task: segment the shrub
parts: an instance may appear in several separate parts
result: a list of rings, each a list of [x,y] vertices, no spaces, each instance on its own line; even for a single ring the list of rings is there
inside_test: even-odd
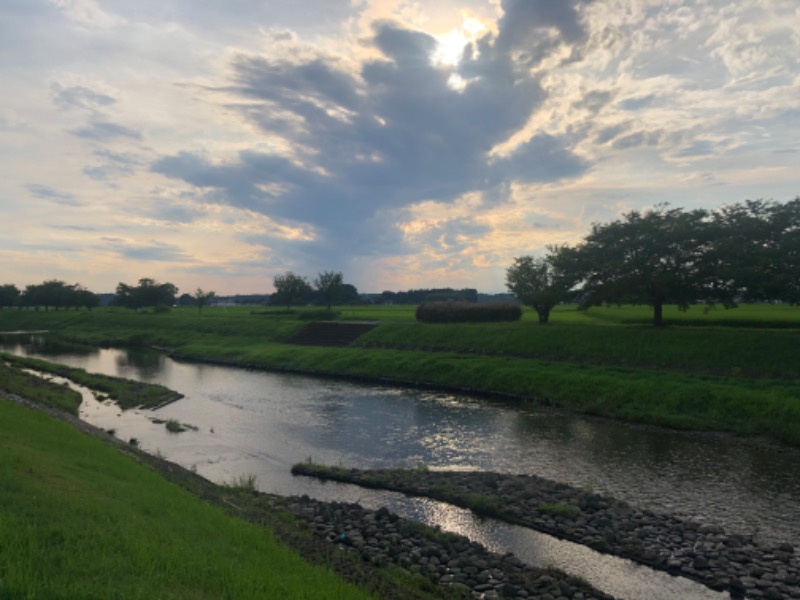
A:
[[[416,309],[416,320],[428,323],[484,322],[516,321],[521,319],[522,313],[522,307],[518,303],[507,302],[474,303],[466,302],[425,302]]]

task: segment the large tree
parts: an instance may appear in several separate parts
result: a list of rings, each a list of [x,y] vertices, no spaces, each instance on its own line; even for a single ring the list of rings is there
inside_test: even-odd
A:
[[[27,285],[21,297],[21,305],[38,308],[43,306],[47,312],[51,306],[55,309],[72,307],[76,308],[85,307],[90,310],[100,304],[99,297],[79,284],[68,284],[63,281],[52,279],[39,284]]]
[[[343,274],[340,272],[326,271],[318,274],[313,283],[314,288],[318,295],[318,301],[327,306],[327,310],[331,310],[332,304],[338,301],[341,295],[343,286]]]
[[[215,296],[215,291],[205,291],[198,287],[193,296],[195,304],[197,305],[198,311],[200,313],[202,312],[202,308],[210,302]]]
[[[579,281],[582,304],[588,306],[606,303],[647,303],[653,307],[653,325],[663,327],[663,306],[668,303],[676,304],[683,310],[698,301],[727,300],[725,291],[713,288],[709,283],[713,278],[714,265],[710,258],[714,237],[714,230],[706,210],[685,210],[661,205],[645,212],[633,211],[610,223],[594,224],[583,242],[574,248],[560,247],[551,259],[555,267]]]
[[[770,201],[756,200],[723,207],[714,214],[714,223],[717,228],[714,253],[716,270],[719,275],[715,283],[733,301],[751,302],[756,301],[780,301],[796,304],[800,303],[800,197],[783,204]]]
[[[513,264],[506,270],[506,286],[510,292],[514,294],[521,303],[531,306],[537,313],[540,324],[548,324],[551,309],[565,298],[570,288],[570,282],[564,274],[554,266],[549,257],[522,256],[515,258]],[[551,252],[557,252],[558,248],[554,248]]]
[[[305,277],[297,275],[290,270],[285,273],[274,276],[273,283],[277,297],[276,302],[279,302],[287,307],[287,311],[290,310],[292,304],[297,300],[306,296],[312,291],[310,285]]]
[[[0,307],[13,307],[19,304],[21,293],[19,289],[14,284],[5,284],[0,286]]]
[[[120,282],[117,287],[114,299],[115,304],[129,308],[138,309],[146,307],[167,306],[172,306],[175,302],[178,291],[177,287],[170,283],[160,283],[151,278],[141,278],[136,286],[131,286]]]

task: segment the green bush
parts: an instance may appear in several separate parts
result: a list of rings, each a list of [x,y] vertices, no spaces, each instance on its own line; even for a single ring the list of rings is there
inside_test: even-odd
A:
[[[501,302],[479,303],[446,301],[448,302],[425,302],[416,309],[416,320],[429,323],[487,322],[518,321],[522,316],[522,308],[518,303],[510,302]]]

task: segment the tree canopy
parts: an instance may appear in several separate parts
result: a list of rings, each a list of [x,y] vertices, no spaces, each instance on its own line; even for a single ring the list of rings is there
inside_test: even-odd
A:
[[[21,294],[20,290],[14,284],[5,284],[0,286],[0,307],[13,307],[19,305]]]
[[[338,301],[341,296],[343,287],[343,276],[342,272],[325,271],[318,274],[313,283],[314,288],[318,296],[318,301],[326,306],[329,311],[333,304]]]
[[[513,264],[506,270],[506,287],[521,303],[532,306],[537,313],[540,324],[546,324],[553,307],[565,298],[570,286],[569,281],[553,264],[549,257],[545,258],[538,258],[531,256],[516,257]]]
[[[99,297],[79,284],[68,284],[60,280],[52,279],[39,284],[28,285],[18,299],[22,306],[37,308],[42,307],[47,311],[51,307],[57,310],[61,308],[86,308],[90,310],[100,305]]]
[[[196,305],[198,309],[198,312],[202,312],[202,308],[210,302],[216,295],[214,291],[205,291],[198,287],[194,294],[193,298]]]
[[[138,309],[146,307],[172,306],[178,293],[178,288],[170,283],[159,283],[151,278],[141,278],[136,287],[122,283],[118,284],[113,304],[133,309]]]
[[[279,302],[289,310],[294,302],[308,295],[312,289],[306,278],[296,274],[291,271],[274,276],[273,281],[273,285],[276,291],[275,304]]]
[[[574,290],[583,306],[611,303],[647,303],[653,307],[653,324],[663,326],[663,305],[669,303],[685,310],[697,302],[721,303],[730,308],[740,301],[781,301],[800,304],[800,198],[785,204],[763,201],[753,201],[727,206],[713,212],[700,209],[687,211],[662,205],[643,212],[632,211],[609,223],[595,223],[587,237],[575,247],[564,246],[554,249],[548,258],[554,267],[575,283]]]

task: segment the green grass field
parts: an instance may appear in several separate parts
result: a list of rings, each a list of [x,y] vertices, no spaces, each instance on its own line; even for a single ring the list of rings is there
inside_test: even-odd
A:
[[[228,515],[162,479],[159,475],[98,440],[81,433],[68,424],[0,399],[0,599],[118,598],[122,599],[183,598],[369,598],[367,594],[349,585],[325,569],[309,565],[276,541],[269,531]]]
[[[796,357],[800,333],[800,308],[772,304],[705,311],[701,305],[683,313],[670,306],[664,311],[667,321],[681,325],[658,329],[641,323],[649,321],[648,307],[602,307],[580,312],[571,306],[557,306],[550,325],[540,326],[531,311],[518,323],[432,325],[416,323],[412,306],[339,307],[341,320],[377,321],[380,325],[347,348],[295,346],[284,342],[306,324],[299,313],[287,314],[281,310],[209,307],[200,314],[190,307],[162,314],[137,313],[120,309],[71,312],[0,311],[0,329],[50,329],[61,338],[93,344],[161,346],[187,358],[225,360],[263,367],[343,375],[509,394],[573,411],[671,427],[764,435],[800,446],[800,360]]]

